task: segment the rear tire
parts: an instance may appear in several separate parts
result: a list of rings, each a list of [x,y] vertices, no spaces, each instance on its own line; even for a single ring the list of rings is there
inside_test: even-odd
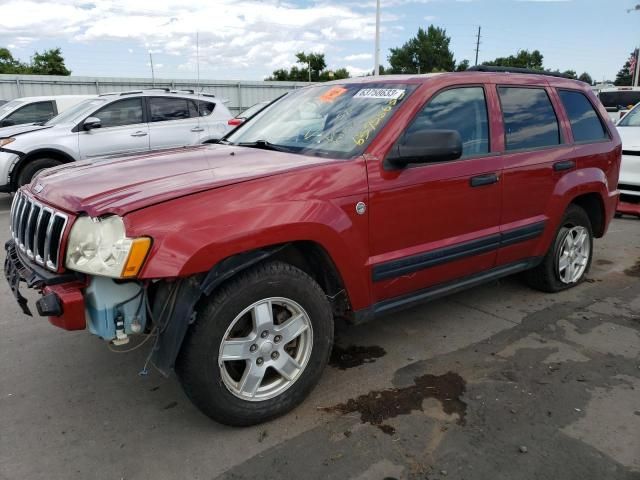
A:
[[[274,261],[259,265],[239,274],[205,300],[197,311],[197,319],[188,332],[176,365],[176,370],[186,394],[203,413],[218,422],[233,426],[245,426],[260,423],[284,414],[302,402],[317,383],[328,360],[333,341],[333,320],[331,308],[325,294],[316,282],[304,272],[286,263]]]
[[[593,234],[590,220],[585,210],[576,205],[572,204],[567,209],[551,246],[541,263],[536,267],[525,273],[525,279],[531,287],[545,292],[554,293],[574,287],[583,281],[590,268],[593,254]]]
[[[58,160],[47,158],[40,158],[29,161],[23,166],[18,177],[18,187],[31,183],[32,179],[41,171],[45,169],[54,167],[63,164]]]

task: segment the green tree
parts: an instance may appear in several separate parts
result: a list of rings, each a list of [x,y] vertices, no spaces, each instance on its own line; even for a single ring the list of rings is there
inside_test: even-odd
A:
[[[0,73],[5,74],[15,74],[26,73],[28,67],[14,58],[10,51],[6,48],[0,48]]]
[[[456,65],[455,71],[459,71],[458,72],[467,70],[469,67],[469,60],[464,59]]]
[[[31,61],[31,65],[29,67],[29,73],[35,74],[52,75],[70,75],[71,71],[66,68],[64,59],[61,53],[61,48],[56,48],[54,49],[50,49],[40,53],[36,51]]]
[[[297,62],[300,66],[294,65],[289,70],[285,69],[278,69],[273,71],[271,76],[266,80],[285,81],[309,81],[309,68],[311,68],[311,81],[316,82],[320,82],[338,79],[349,78],[349,73],[345,68],[341,68],[331,71],[326,69],[326,62],[324,53],[311,53],[299,52],[296,54]]]
[[[562,74],[569,78],[573,79],[577,79],[577,73],[573,70],[565,70]]]
[[[578,80],[582,81],[590,85],[593,85],[593,80],[591,76],[586,72],[583,72],[578,78]]]
[[[631,65],[628,59],[623,66],[618,72],[614,81],[614,85],[619,86],[632,86],[632,77],[633,73],[631,70]],[[632,57],[635,53],[633,51],[631,55]]]
[[[492,61],[483,62],[483,65],[523,68],[539,70],[543,70],[543,55],[537,50],[530,52],[527,50],[520,50],[515,55],[511,55],[507,57],[499,57]]]
[[[446,35],[446,30],[441,28],[430,25],[427,30],[419,28],[417,35],[400,47],[390,49],[389,61],[391,73],[428,73],[438,71],[453,71],[455,66],[453,54],[449,47],[451,38]]]

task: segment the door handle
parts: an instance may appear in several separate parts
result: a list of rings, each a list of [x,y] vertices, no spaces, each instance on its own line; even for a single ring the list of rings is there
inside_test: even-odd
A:
[[[490,185],[499,182],[499,176],[494,173],[489,174],[485,174],[473,177],[470,180],[470,187],[477,187],[486,185]]]
[[[203,132],[204,130],[204,128],[200,127],[195,127],[190,130],[192,132]]]
[[[130,135],[133,137],[138,137],[147,136],[148,134],[148,133],[143,131],[139,131],[132,134]]]
[[[576,167],[576,162],[572,160],[568,160],[566,161],[560,161],[553,164],[553,167],[554,171],[561,171],[568,170],[572,169]]]

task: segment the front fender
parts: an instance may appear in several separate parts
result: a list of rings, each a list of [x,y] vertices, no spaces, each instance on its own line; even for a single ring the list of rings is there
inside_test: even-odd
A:
[[[341,179],[331,175],[302,177],[285,175],[234,185],[192,195],[134,212],[125,216],[128,235],[147,235],[153,238],[152,249],[139,277],[146,279],[174,277],[184,277],[209,271],[212,267],[228,257],[252,250],[299,241],[315,242],[328,253],[339,271],[354,309],[365,307],[369,301],[368,266],[368,215],[358,215],[355,210],[356,202],[366,201],[366,176],[357,182],[346,182],[345,177],[355,178],[349,170],[357,167],[342,165]],[[318,198],[324,188],[336,189],[329,198]],[[300,185],[292,184],[293,180],[307,183]]]

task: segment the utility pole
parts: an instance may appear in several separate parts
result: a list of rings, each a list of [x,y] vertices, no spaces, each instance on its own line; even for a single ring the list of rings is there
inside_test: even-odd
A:
[[[640,46],[634,50],[635,56],[635,72],[632,72],[632,85],[637,87],[640,86]],[[632,9],[627,9],[627,13],[631,13],[632,11],[636,11],[640,12],[640,4],[636,4]]]
[[[152,53],[153,52],[149,51],[150,64],[152,77],[152,86],[155,86],[155,79],[153,61],[152,57]]]
[[[380,46],[380,0],[376,0],[376,18],[375,41],[375,49],[374,56],[375,62],[374,71],[374,75],[378,77],[380,70],[379,58]]]
[[[477,40],[476,44],[475,59],[475,64],[477,67],[478,61],[479,47],[480,43],[481,33],[481,26],[478,26]]]
[[[308,64],[309,81],[310,82],[312,81],[311,74],[311,63],[309,59]]]

